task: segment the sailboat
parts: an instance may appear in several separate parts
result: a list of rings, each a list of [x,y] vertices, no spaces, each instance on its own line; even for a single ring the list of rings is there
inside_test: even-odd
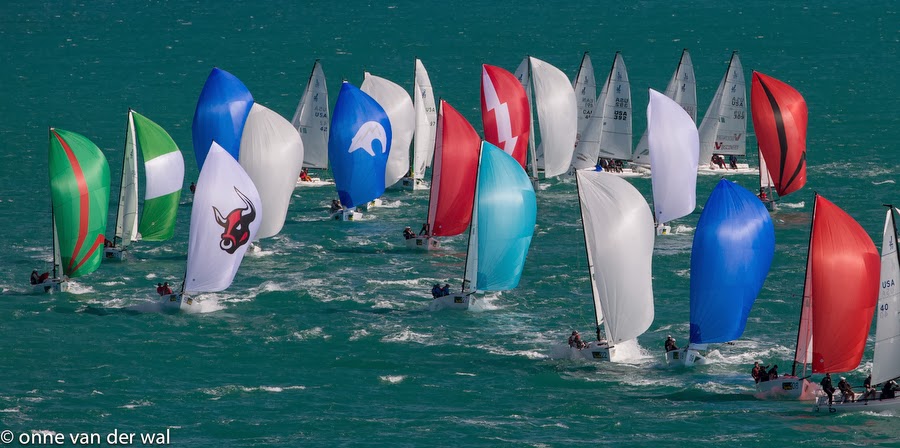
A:
[[[415,116],[416,123],[414,137],[412,163],[410,167],[409,176],[403,177],[401,181],[403,187],[418,190],[427,188],[424,178],[426,168],[431,165],[435,146],[437,113],[431,82],[422,62],[416,57],[413,89]]]
[[[303,144],[303,168],[324,170],[328,169],[328,138],[330,122],[327,87],[323,70],[320,61],[316,59],[305,89],[291,122],[299,134]],[[308,181],[297,179],[297,186],[318,186],[329,185],[334,182],[322,180],[320,177],[310,176]]]
[[[214,141],[205,156],[205,163],[199,174],[191,215],[189,242],[185,276],[180,292],[163,296],[162,305],[164,309],[191,311],[199,309],[194,297],[201,293],[222,291],[230,286],[251,241],[256,239],[264,211],[258,192],[251,179],[237,161]]]
[[[576,147],[584,134],[595,108],[597,97],[597,93],[596,88],[597,84],[592,63],[589,53],[586,51],[583,55],[582,60],[577,73],[573,82],[573,89],[576,95],[577,113],[577,122]],[[572,163],[574,163],[574,150],[573,157]]]
[[[561,70],[542,60],[529,56],[524,60],[515,74],[525,88],[527,97],[530,103],[533,94],[534,104],[540,132],[541,141],[539,145],[535,143],[535,132],[529,133],[529,152],[532,162],[530,166],[532,182],[537,184],[539,172],[543,171],[545,180],[567,172],[570,166],[577,136],[578,112],[574,90],[567,77]]]
[[[757,139],[761,166],[765,165],[779,198],[802,188],[806,182],[806,137],[808,117],[807,105],[801,94],[784,82],[757,72],[753,72],[751,84],[751,105],[752,119]],[[768,199],[776,200],[773,194],[767,193]]]
[[[767,277],[775,251],[775,234],[771,216],[756,196],[746,189],[726,179],[721,179],[710,195],[698,222],[692,245],[690,281],[690,344],[678,350],[666,352],[667,365],[691,366],[697,364],[706,364],[708,360],[701,353],[710,343],[725,343],[739,338],[743,332],[752,307]]]
[[[385,172],[392,143],[392,124],[385,110],[376,100],[358,88],[344,80],[332,115],[331,130],[329,137],[329,159],[332,165],[336,188],[342,209],[332,212],[332,219],[347,221],[362,219],[362,214],[356,208],[380,197],[385,189]]]
[[[261,207],[259,229],[256,235],[258,239],[268,238],[279,233],[283,226],[296,182],[302,167],[304,156],[304,149],[301,137],[292,124],[279,114],[256,102],[252,105],[243,129],[240,145],[239,163],[258,190]]]
[[[516,288],[522,274],[527,253],[533,236],[536,219],[536,197],[530,180],[518,161],[493,144],[483,142],[481,147],[469,235],[464,278],[460,292],[437,298],[431,302],[431,309],[467,309],[478,306],[479,301],[475,295],[478,291],[504,291]]]
[[[760,396],[777,395],[795,399],[812,400],[819,386],[808,381],[809,373],[831,373],[851,371],[860,363],[878,297],[880,262],[878,253],[871,239],[865,231],[852,217],[828,200],[816,193],[813,209],[796,349],[791,374],[756,384]]]
[[[484,64],[482,68],[481,101],[482,118],[485,140],[495,146],[500,148],[515,159],[524,168],[526,167],[528,144],[531,127],[530,109],[527,94],[515,75],[502,68]]]
[[[198,168],[202,170],[204,161],[213,141],[217,143],[237,160],[239,156],[240,144],[244,125],[254,101],[252,96],[244,84],[234,75],[218,68],[213,68],[207,79],[199,96],[192,124],[192,135],[194,151]]]
[[[737,163],[737,169],[728,168],[724,170],[711,161],[713,154],[728,156],[742,157],[746,156],[746,86],[742,66],[737,51],[733,51],[728,67],[706,112],[699,128],[700,140],[700,172],[712,172],[749,173],[753,172],[746,163]]]
[[[104,248],[105,258],[124,259],[131,243],[136,240],[155,241],[166,241],[174,235],[175,220],[184,178],[184,160],[181,152],[168,133],[156,123],[129,108],[127,115],[126,134],[115,231],[111,246]],[[143,153],[146,183],[143,212],[138,220],[138,164],[137,159],[138,145]]]
[[[697,106],[696,91],[696,81],[693,67],[690,55],[687,49],[683,49],[682,55],[676,68],[665,90],[665,96],[671,99],[683,108],[690,118],[695,128],[696,126],[696,110]],[[648,128],[642,136],[634,151],[633,162],[639,165],[646,165],[650,164],[650,158],[649,154],[651,150],[648,137],[649,131],[649,122]]]
[[[68,290],[68,279],[88,275],[101,265],[107,220],[110,184],[109,166],[104,155],[94,143],[82,135],[60,129],[49,128],[49,172],[51,199],[51,224],[53,251],[53,270],[40,283],[33,285],[34,292],[64,292]]]
[[[639,191],[627,181],[607,172],[585,171],[575,171],[585,242],[597,338],[582,349],[570,348],[572,353],[588,359],[603,361],[616,361],[616,344],[636,338],[648,329],[654,318],[651,266],[654,241],[653,217],[648,204]],[[605,327],[605,339],[601,334],[601,325]]]
[[[434,163],[427,219],[424,228],[425,232],[406,240],[407,247],[413,248],[434,249],[440,247],[437,237],[453,236],[463,233],[470,224],[478,168],[481,139],[469,122],[457,111],[445,101],[441,100],[437,124],[437,132],[434,151]]]
[[[900,278],[900,260],[897,249],[897,232],[894,217],[894,206],[887,205],[888,209],[884,226],[880,267],[880,289],[876,311],[876,326],[874,352],[871,374],[871,384],[874,386],[900,377],[900,351],[897,344],[900,340],[900,314],[896,310],[900,309],[900,288],[896,285]],[[900,409],[900,397],[890,398],[881,398],[881,391],[877,391],[875,397],[869,399],[858,393],[856,401],[845,401],[835,396],[834,401],[830,408],[830,412],[865,411],[875,412]],[[815,406],[816,410],[829,407],[827,396],[819,396]]]
[[[605,170],[622,177],[633,177],[643,175],[631,168],[619,167],[623,162],[632,159],[632,109],[630,85],[626,67],[620,52],[616,52],[609,74],[604,83],[594,109],[574,151],[571,165],[574,170],[592,169],[607,162]]]
[[[677,219],[692,213],[696,206],[696,192],[697,166],[699,154],[699,139],[698,132],[690,115],[676,101],[650,88],[650,99],[647,110],[648,132],[648,140],[650,149],[651,178],[657,235],[670,234],[672,229],[666,223],[673,219]]]
[[[759,191],[758,196],[761,202],[765,205],[768,210],[773,211],[777,211],[777,205],[773,193],[774,183],[766,165],[762,152],[758,148],[759,172]]]
[[[410,164],[409,149],[416,127],[416,112],[409,94],[400,86],[386,79],[365,72],[364,79],[360,89],[371,97],[383,108],[389,119],[393,137],[389,144],[389,156],[385,170],[384,180],[385,188],[391,187],[401,180],[408,171]]]

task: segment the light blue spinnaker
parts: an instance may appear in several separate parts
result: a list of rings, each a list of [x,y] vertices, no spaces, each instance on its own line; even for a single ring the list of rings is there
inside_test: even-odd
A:
[[[385,189],[385,170],[391,147],[392,133],[390,122],[385,111],[372,97],[345,81],[342,85],[332,116],[328,145],[328,157],[331,162],[336,187],[342,206],[350,208],[362,205],[381,196]]]
[[[244,84],[235,76],[218,68],[213,68],[208,77],[200,94],[193,119],[192,128],[193,146],[198,168],[201,169],[213,141],[217,143],[237,160],[239,159],[239,151],[244,125],[254,101],[252,96]]]
[[[466,282],[476,290],[487,291],[501,291],[513,289],[518,285],[535,228],[536,216],[536,198],[531,181],[519,162],[499,148],[483,141],[476,188],[476,193],[466,266]]]
[[[751,191],[723,178],[711,193],[704,207],[695,232],[691,257],[690,322],[690,343],[695,344],[726,342],[736,339],[742,335],[752,306],[763,285],[770,268],[774,253],[775,242],[774,227],[769,213],[762,202]]]

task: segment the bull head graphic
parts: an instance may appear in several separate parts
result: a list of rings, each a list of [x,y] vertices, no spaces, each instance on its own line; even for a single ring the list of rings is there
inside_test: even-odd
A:
[[[236,193],[246,205],[246,207],[233,210],[225,216],[214,206],[213,207],[217,223],[225,229],[221,235],[220,248],[230,254],[234,254],[237,249],[247,243],[250,238],[250,224],[256,219],[256,211],[252,202],[241,191],[234,187]],[[243,212],[250,210],[245,215]]]

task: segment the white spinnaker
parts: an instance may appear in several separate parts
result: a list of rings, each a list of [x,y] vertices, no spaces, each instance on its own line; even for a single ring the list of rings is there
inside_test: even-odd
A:
[[[534,57],[530,57],[531,67],[531,78],[534,88],[535,108],[537,112],[541,138],[540,148],[543,159],[544,174],[547,179],[564,173],[569,169],[573,154],[577,132],[577,109],[575,93],[566,75],[560,70],[552,65]]]
[[[591,116],[593,113],[597,99],[597,85],[593,67],[589,54],[585,52],[573,85],[576,97],[576,102],[578,109],[578,120],[576,142],[576,147],[584,134]]]
[[[529,62],[530,57],[526,56],[519,65],[514,73],[515,76],[525,90],[528,103],[529,123],[529,129],[533,130],[529,133],[528,152],[531,163],[526,165],[526,173],[529,166],[531,170],[530,175],[532,179],[537,179],[539,170],[544,170],[544,161],[543,148],[536,146],[536,133],[534,123],[535,117],[533,112],[534,104],[534,93],[532,85],[532,75]]]
[[[409,94],[400,86],[388,80],[366,72],[361,90],[371,96],[385,111],[390,121],[392,133],[392,140],[385,175],[385,188],[393,185],[406,175],[410,167],[409,150],[416,126],[415,110]]]
[[[116,221],[116,230],[115,237],[119,238],[122,247],[128,247],[138,236],[138,182],[137,143],[134,124],[131,109],[127,115],[126,138],[124,151],[123,170],[121,179]]]
[[[330,123],[330,117],[326,81],[320,62],[316,60],[303,95],[292,119],[292,124],[299,134],[303,142],[304,150],[304,167],[322,169],[328,169],[328,135]]]
[[[878,384],[900,376],[900,312],[900,286],[896,283],[900,282],[900,261],[897,254],[896,227],[894,221],[893,208],[888,208],[883,234],[881,265],[881,277],[880,292],[876,312],[877,316],[872,374],[872,385]]]
[[[432,86],[428,74],[421,60],[415,59],[414,104],[416,118],[416,125],[414,139],[413,175],[417,179],[424,179],[425,169],[432,164],[437,118],[437,111]]]
[[[186,293],[214,292],[226,289],[232,282],[250,242],[254,240],[260,225],[263,211],[258,191],[250,178],[238,162],[214,141],[198,178],[192,207],[186,276],[184,289]],[[247,226],[249,233],[244,241],[231,253],[222,248],[224,228],[217,216],[216,209],[221,217],[227,217],[231,212],[239,210],[241,215],[247,217],[253,212],[256,216]]]
[[[275,112],[254,101],[246,121],[241,139],[239,162],[251,179],[258,190],[265,212],[261,214],[261,221],[257,237],[259,239],[270,237],[279,233],[284,223],[292,195],[303,163],[304,149],[300,136],[290,122]]]
[[[679,218],[691,213],[696,207],[696,185],[699,150],[699,136],[693,120],[678,103],[653,89],[649,89],[650,99],[647,110],[648,126],[648,139],[650,147],[650,163],[653,174],[651,178],[655,215],[658,223],[664,223],[670,220]]]
[[[719,85],[713,100],[706,112],[699,128],[700,142],[700,164],[709,163],[713,154],[735,155],[742,156],[746,154],[746,87],[741,63],[737,52],[733,52],[728,68]]]
[[[576,171],[578,190],[591,278],[592,291],[598,326],[605,316],[605,330],[610,345],[636,338],[648,329],[654,318],[651,263],[654,243],[654,231],[653,218],[648,204],[639,191],[625,180],[608,173],[592,171]]]
[[[665,95],[680,105],[688,114],[696,128],[696,111],[697,107],[696,90],[696,82],[692,62],[688,50],[684,48],[679,63],[670,80],[665,91]],[[634,151],[634,162],[640,164],[650,164],[649,155],[650,148],[648,140],[648,132],[646,129]]]

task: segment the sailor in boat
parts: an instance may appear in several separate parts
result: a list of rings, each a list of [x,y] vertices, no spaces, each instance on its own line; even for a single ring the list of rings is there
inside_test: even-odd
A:
[[[408,240],[416,237],[415,233],[411,230],[411,227],[407,226],[404,230],[403,232],[404,238]]]
[[[161,296],[165,295],[164,294],[164,290],[162,282],[157,284],[156,292]]]
[[[442,290],[439,284],[435,283],[432,289],[432,295],[434,299],[436,299],[442,296]]]
[[[425,236],[429,235],[430,231],[428,223],[424,223],[419,233],[419,235],[421,235]]]
[[[450,287],[449,283],[445,283],[444,287],[441,290],[441,296],[449,296],[450,294]]]
[[[856,395],[849,383],[847,382],[846,377],[841,377],[838,384],[838,388],[842,394],[842,403],[849,401],[854,403]]]
[[[587,345],[581,338],[579,333],[577,331],[573,331],[568,340],[568,343],[570,347],[578,349],[584,349]]]
[[[730,155],[729,160],[730,167],[731,169],[736,170],[738,169],[737,163],[737,159],[735,155]]]
[[[343,208],[338,199],[333,199],[331,203],[330,209],[331,213],[334,213],[343,209]]]
[[[890,399],[895,398],[895,392],[898,388],[896,381],[890,380],[884,384],[881,395],[880,399]]]
[[[45,272],[39,275],[36,270],[33,270],[31,276],[30,280],[32,285],[41,284],[48,279],[50,274],[49,272]]]
[[[666,340],[665,343],[665,349],[667,353],[671,351],[676,351],[679,349],[678,348],[675,343],[677,341],[670,335],[668,335]]]
[[[827,394],[829,401],[829,406],[831,406],[833,402],[833,394],[836,389],[833,387],[830,373],[826,373],[825,377],[824,377],[820,383],[822,390]]]
[[[756,383],[759,383],[761,378],[761,374],[766,371],[767,366],[763,367],[759,365],[759,361],[756,361],[751,372],[751,376],[752,376]]]
[[[764,188],[762,186],[758,195],[758,196],[762,202],[767,202],[768,200],[768,198]]]
[[[872,387],[871,380],[871,374],[870,372],[864,381],[864,385],[865,392],[862,398],[863,400],[867,400],[871,395],[871,398],[875,398],[877,394],[876,389]]]
[[[768,371],[767,376],[769,380],[774,380],[778,378],[777,365],[773,365],[773,367]]]
[[[193,182],[191,182],[189,189],[192,195],[195,193],[196,187],[195,183]]]
[[[312,182],[312,178],[309,176],[308,172],[308,168],[303,168],[300,173],[299,177],[300,181],[307,182]]]
[[[162,287],[163,289],[163,293],[161,294],[165,296],[168,295],[172,295],[173,293],[170,287],[169,286],[168,282],[165,282]]]

